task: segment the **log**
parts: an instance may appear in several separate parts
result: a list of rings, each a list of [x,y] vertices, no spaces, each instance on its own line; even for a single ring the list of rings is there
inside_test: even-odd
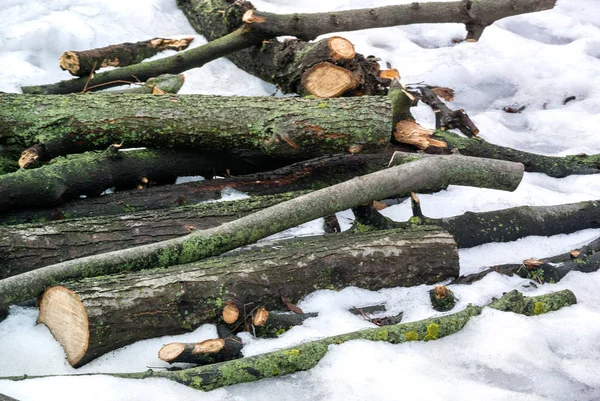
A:
[[[59,64],[62,70],[67,70],[72,75],[80,77],[87,76],[100,69],[106,67],[119,67],[137,64],[165,50],[173,50],[178,51],[185,50],[191,43],[194,38],[177,39],[155,38],[149,40],[132,43],[129,42],[105,47],[82,51],[68,51],[63,53],[59,59]]]
[[[297,192],[234,201],[185,206],[164,210],[133,213],[129,206],[121,206],[125,213],[117,218],[113,216],[60,220],[50,223],[41,223],[0,227],[0,279],[34,270],[41,267],[73,259],[166,240],[186,235],[193,231],[208,229],[293,198],[301,194]]]
[[[155,94],[155,95],[168,93],[173,94],[177,94],[183,85],[185,80],[184,75],[182,74],[163,74],[156,77],[148,79],[147,81],[134,87],[118,90],[107,91],[101,93],[112,94]]]
[[[70,364],[78,367],[105,353],[142,339],[189,331],[205,323],[216,323],[221,317],[221,311],[226,302],[234,302],[239,305],[251,303],[270,309],[282,309],[281,293],[293,302],[317,289],[353,286],[374,290],[387,287],[406,286],[437,282],[458,275],[458,257],[454,242],[448,234],[436,228],[429,227],[410,231],[381,231],[356,235],[332,234],[327,236],[276,244],[270,249],[263,248],[228,257],[216,258],[184,266],[123,275],[87,279],[48,288],[41,297],[38,321],[47,325],[55,337],[63,346]]]
[[[230,97],[196,95],[178,96],[120,95],[96,94],[92,96],[70,95],[63,96],[0,94],[0,142],[18,144],[25,148],[38,144],[59,149],[51,154],[59,154],[106,148],[112,144],[122,143],[127,147],[145,146],[159,148],[199,149],[203,151],[232,152],[239,157],[245,157],[252,153],[289,158],[293,161],[334,153],[371,152],[384,149],[389,142],[391,126],[390,115],[391,105],[387,97],[329,99]]]
[[[433,289],[429,291],[430,298],[433,309],[440,312],[445,312],[453,309],[457,301],[452,291],[445,286],[441,285],[442,286],[437,286]]]
[[[212,229],[196,231],[186,236],[153,244],[144,245],[124,250],[67,261],[0,280],[0,308],[38,296],[47,286],[70,278],[87,277],[155,267],[164,267],[192,262],[252,243],[260,239],[317,218],[329,215],[371,201],[425,188],[443,187],[450,184],[475,186],[509,190],[514,190],[522,178],[523,166],[519,164],[454,155],[428,157],[382,171],[355,178],[349,181],[316,191],[262,210]]]
[[[392,155],[391,151],[372,154],[342,154],[326,156],[299,162],[270,171],[222,179],[198,181],[175,185],[163,185],[146,188],[142,191],[136,190],[122,191],[106,196],[73,200],[54,207],[32,208],[22,211],[13,211],[9,214],[0,214],[0,224],[18,224],[38,221],[65,220],[75,218],[111,215],[119,215],[148,210],[154,210],[194,204],[210,200],[221,199],[221,190],[230,187],[252,195],[271,195],[292,192],[319,189],[386,168]]]
[[[226,169],[243,172],[255,172],[257,167],[240,158],[224,158],[222,154],[145,150],[127,151],[123,152],[112,147],[103,152],[90,152],[78,155],[72,155],[56,160],[52,163],[36,169],[24,170],[0,176],[0,211],[5,213],[16,209],[57,204],[82,196],[98,196],[108,188],[125,189],[134,188],[139,185],[145,186],[150,184],[171,183],[179,176],[212,174],[212,172],[225,173]]]
[[[291,56],[286,43],[273,39],[279,36],[294,36],[303,41],[311,40],[322,34],[418,23],[434,23],[443,22],[466,23],[469,41],[478,39],[486,26],[501,18],[522,13],[538,11],[554,7],[555,0],[531,1],[488,0],[476,2],[465,1],[406,4],[366,9],[330,12],[326,13],[280,15],[252,10],[252,6],[247,2],[235,2],[232,6],[228,0],[178,0],[177,4],[184,13],[195,30],[209,40],[215,40],[226,35],[235,30],[243,23],[252,31],[266,39],[258,45],[226,55],[234,64],[251,74],[276,85],[284,92],[297,93],[301,90],[287,74],[290,59],[302,59],[302,51],[297,51]],[[364,85],[363,94],[377,94],[378,77],[368,71],[368,65],[357,56],[354,60],[360,65],[367,67],[367,73],[358,73],[373,83]]]
[[[372,341],[384,341],[394,344],[398,344],[413,341],[433,341],[460,331],[472,317],[480,315],[483,307],[469,305],[463,310],[454,314],[390,326],[363,330],[322,339],[269,353],[217,364],[176,371],[167,372],[150,370],[137,373],[112,373],[111,376],[130,379],[165,378],[199,390],[207,391],[226,386],[259,380],[265,378],[281,376],[300,371],[311,369],[325,356],[330,346],[358,339],[364,339]],[[535,297],[526,297],[514,290],[506,294],[497,301],[492,302],[488,307],[526,315],[547,313],[572,305],[577,302],[574,294],[568,289]],[[35,376],[18,376],[14,377],[2,377],[0,380],[21,380],[35,378]],[[81,376],[98,375],[97,374],[76,374],[67,376]]]

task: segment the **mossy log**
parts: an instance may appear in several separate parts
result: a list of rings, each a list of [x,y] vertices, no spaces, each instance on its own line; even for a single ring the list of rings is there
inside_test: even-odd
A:
[[[281,376],[314,368],[326,354],[329,347],[355,340],[385,341],[394,344],[399,344],[412,341],[433,341],[459,332],[468,322],[473,317],[481,314],[483,307],[469,305],[463,310],[453,314],[412,322],[365,330],[329,337],[273,352],[221,363],[177,371],[149,371],[136,373],[114,373],[109,375],[116,377],[134,379],[163,378],[177,382],[198,390],[208,391],[230,385],[255,381],[266,378]],[[576,303],[576,297],[569,289],[534,297],[525,297],[514,289],[489,305],[489,307],[504,311],[532,316],[558,310]],[[4,377],[0,379],[19,380],[37,378],[30,376],[19,376],[15,377]],[[88,376],[91,374],[77,374],[72,376]]]
[[[305,159],[331,153],[368,152],[385,149],[389,141],[391,129],[391,102],[385,97],[322,99],[252,97],[230,97],[195,95],[177,96],[127,95],[96,94],[92,96],[72,95],[58,96],[38,95],[0,94],[0,142],[18,144],[26,148],[37,144],[57,149],[52,154],[79,152],[91,149],[103,149],[114,143],[123,143],[125,147],[145,146],[157,148],[195,148],[205,151],[226,151],[235,153],[241,158],[252,152],[294,159]]]
[[[125,213],[119,217],[109,216],[62,220],[46,223],[38,223],[0,227],[0,279],[33,270],[45,266],[73,259],[166,240],[186,235],[193,231],[211,228],[303,194],[298,192],[225,202],[214,202],[173,208],[169,209],[134,213],[127,205],[121,207]]]
[[[477,40],[485,27],[498,19],[512,15],[543,10],[554,7],[555,0],[531,1],[488,0],[475,2],[465,1],[404,4],[366,9],[330,12],[326,13],[280,15],[252,10],[252,5],[246,1],[232,3],[226,0],[178,0],[177,4],[181,8],[196,31],[211,41],[229,34],[243,24],[266,40],[256,46],[226,55],[239,68],[268,82],[274,83],[285,92],[296,93],[300,90],[289,77],[290,60],[302,60],[302,52],[294,50],[295,54],[290,52],[287,43],[273,39],[279,36],[294,36],[303,41],[311,40],[322,34],[418,23],[465,23],[468,33],[467,40]],[[376,94],[371,90],[378,85],[364,85],[363,94]],[[365,73],[363,77],[372,79],[375,84],[378,78]],[[364,65],[364,61],[357,56],[353,61]],[[303,49],[305,42],[295,42],[299,49]]]
[[[340,289],[350,285],[375,290],[387,287],[406,286],[437,282],[459,275],[458,256],[454,242],[449,234],[434,227],[411,230],[381,231],[352,235],[337,234],[288,242],[183,266],[137,273],[85,279],[48,288],[41,297],[38,321],[46,324],[65,349],[69,363],[74,366],[80,366],[105,353],[142,339],[189,331],[205,323],[215,323],[220,320],[222,309],[226,303],[261,305],[268,309],[283,309],[281,293],[293,303],[316,289],[332,288]]]
[[[454,155],[426,157],[398,166],[363,176],[304,195],[207,230],[198,230],[183,237],[113,252],[76,259],[49,266],[0,280],[0,309],[37,296],[48,286],[70,278],[87,277],[155,267],[164,267],[187,263],[214,256],[235,248],[256,242],[260,239],[317,218],[329,215],[377,199],[383,199],[399,194],[455,184],[509,190],[514,190],[522,179],[523,165],[515,163]]]
[[[90,152],[78,155],[72,155],[56,160],[49,164],[36,169],[22,170],[0,176],[0,212],[9,212],[16,209],[57,204],[83,196],[98,196],[109,188],[124,189],[163,183],[174,183],[178,176],[211,174],[216,171],[224,174],[227,169],[244,172],[255,172],[257,167],[244,159],[223,157],[223,154],[209,153],[178,152],[161,150],[140,150],[123,152],[112,147],[103,152]]]
[[[18,224],[42,221],[65,220],[74,218],[129,214],[135,212],[177,207],[221,198],[222,190],[228,188],[234,188],[251,195],[271,195],[291,192],[320,189],[363,175],[387,168],[393,152],[381,152],[370,154],[341,154],[321,157],[296,163],[269,171],[229,178],[190,182],[182,184],[154,186],[140,190],[122,191],[106,196],[72,200],[57,206],[23,210],[0,215],[0,224]],[[235,173],[235,169],[229,169],[230,173]],[[406,153],[404,157],[413,157]]]
[[[149,40],[132,43],[128,42],[84,51],[68,51],[62,54],[59,59],[59,64],[62,70],[68,70],[72,75],[82,77],[105,67],[119,67],[137,64],[165,50],[173,50],[178,51],[185,50],[193,40],[193,38],[176,39],[154,38]]]
[[[490,273],[494,272],[509,275],[518,275],[521,277],[531,279],[540,284],[547,283],[554,283],[559,281],[571,271],[577,271],[587,273],[598,271],[600,268],[600,239],[597,239],[579,249],[562,254],[542,259],[536,261],[537,266],[529,265],[525,263],[507,264],[490,267],[480,272],[460,277],[453,281],[452,284],[470,284],[481,279]]]

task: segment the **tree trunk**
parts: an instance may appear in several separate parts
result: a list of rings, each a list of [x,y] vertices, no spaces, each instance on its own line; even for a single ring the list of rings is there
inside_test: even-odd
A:
[[[186,235],[196,230],[208,229],[293,198],[302,193],[288,193],[284,194],[220,203],[208,203],[155,211],[132,213],[127,213],[127,206],[121,206],[125,211],[124,215],[117,217],[111,216],[79,219],[61,220],[50,223],[35,224],[0,227],[0,279],[34,270],[41,267],[69,260],[140,245],[162,241]]]
[[[469,305],[462,311],[444,316],[390,326],[363,330],[325,338],[269,353],[226,362],[183,370],[166,372],[149,370],[137,373],[115,373],[109,375],[122,378],[139,379],[160,377],[175,381],[195,389],[207,391],[226,386],[259,380],[265,378],[281,376],[300,371],[311,369],[325,356],[330,346],[358,339],[374,341],[384,341],[394,344],[416,341],[432,341],[459,332],[472,317],[480,315],[483,307]],[[525,297],[514,289],[488,306],[496,309],[531,316],[557,310],[577,303],[575,296],[569,289],[534,297]],[[34,376],[18,376],[14,377],[4,377],[0,379],[19,380],[38,378]],[[67,376],[86,376],[98,374],[76,374]]]
[[[251,195],[269,195],[308,190],[316,190],[360,176],[384,169],[388,166],[392,152],[384,152],[373,154],[351,154],[327,156],[300,162],[274,170],[242,176],[193,182],[183,184],[154,186],[143,190],[134,190],[124,191],[100,197],[73,200],[56,207],[13,211],[9,214],[0,215],[0,224],[17,224],[38,221],[61,220],[84,217],[128,214],[139,211],[163,209],[186,205],[193,205],[204,201],[220,199],[223,188],[231,187]],[[252,159],[247,162],[251,164]]]
[[[303,239],[283,244],[279,243],[272,249],[260,249],[165,270],[161,269],[142,273],[89,279],[48,288],[41,297],[39,321],[46,324],[65,349],[69,363],[74,366],[80,366],[105,353],[139,340],[192,330],[201,324],[217,322],[221,315],[221,310],[228,300],[239,305],[251,303],[273,309],[282,309],[281,293],[293,302],[317,289],[353,286],[374,290],[387,287],[406,286],[438,282],[458,275],[458,257],[454,242],[449,234],[432,227],[408,231],[380,231],[355,235],[334,234],[313,239]]]
[[[134,43],[125,43],[94,49],[83,51],[68,51],[62,54],[59,59],[59,64],[62,70],[68,70],[71,75],[82,77],[105,67],[121,67],[136,64],[165,50],[173,50],[178,51],[185,50],[193,40],[193,38],[176,39],[154,38],[153,39]]]
[[[186,263],[217,255],[232,249],[252,243],[260,239],[317,218],[325,216],[371,201],[413,191],[443,187],[450,184],[474,186],[508,190],[514,190],[522,178],[524,167],[520,164],[454,155],[428,157],[361,177],[298,197],[211,229],[196,231],[184,237],[64,262],[0,280],[0,308],[38,296],[47,286],[70,278],[87,277],[119,272],[169,266]]]

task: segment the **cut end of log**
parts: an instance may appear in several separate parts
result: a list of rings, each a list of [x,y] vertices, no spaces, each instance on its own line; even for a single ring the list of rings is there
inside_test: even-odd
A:
[[[62,346],[66,354],[67,360],[72,366],[76,367],[79,361],[83,358],[87,351],[89,342],[89,326],[87,313],[83,304],[80,299],[73,291],[61,286],[55,286],[47,289],[42,296],[39,307],[39,314],[37,322],[45,324],[49,329],[55,338]]]
[[[80,67],[79,58],[76,53],[71,51],[67,51],[62,54],[59,58],[59,64],[62,70],[68,70],[71,75],[77,75],[79,71]]]
[[[231,324],[237,321],[239,317],[239,310],[237,306],[232,302],[227,302],[225,307],[224,307],[222,315],[223,319],[227,324]]]
[[[269,312],[263,307],[260,307],[256,312],[253,318],[253,325],[259,327],[261,327],[265,325],[267,321],[269,316]]]
[[[397,79],[398,81],[401,79],[399,71],[396,69],[387,69],[389,70],[384,70],[380,71],[380,76],[381,78],[390,79],[392,80]]]
[[[328,46],[330,50],[330,56],[333,61],[344,60],[348,60],[354,58],[356,54],[355,49],[352,43],[348,40],[342,37],[337,36],[333,36],[328,39]]]
[[[441,148],[448,147],[445,142],[432,139],[433,130],[424,128],[414,121],[408,120],[401,120],[396,125],[396,129],[394,133],[394,138],[399,142],[416,146],[422,150],[426,149],[431,146]]]
[[[434,94],[443,99],[446,101],[453,101],[454,99],[455,92],[453,89],[446,87],[434,87],[430,89]]]
[[[436,298],[437,297],[439,299],[443,299],[447,297],[448,295],[449,290],[445,286],[441,285],[443,286],[436,286],[434,289],[434,293]]]
[[[185,348],[184,344],[177,342],[173,342],[175,343],[170,343],[165,345],[159,350],[158,355],[159,359],[169,363],[173,361],[183,352]]]
[[[348,90],[353,89],[358,85],[358,81],[352,72],[346,69],[327,62],[323,62],[317,64],[306,71],[302,78],[302,85],[305,91],[312,95],[322,98],[331,98],[338,97]]]
[[[204,353],[216,353],[220,351],[225,345],[225,340],[220,338],[216,339],[209,339],[195,344],[193,351],[192,349],[192,355],[196,355]]]
[[[187,38],[179,39],[175,39],[155,38],[150,41],[150,45],[155,48],[162,50],[173,50],[178,51],[185,50],[191,43],[194,39],[192,36]]]
[[[251,9],[247,11],[243,14],[242,21],[247,24],[259,23],[263,23],[267,20],[265,18],[257,15],[255,15],[254,10]]]
[[[34,164],[39,158],[40,156],[38,152],[32,148],[29,148],[22,152],[18,162],[19,167],[23,169],[27,168]]]

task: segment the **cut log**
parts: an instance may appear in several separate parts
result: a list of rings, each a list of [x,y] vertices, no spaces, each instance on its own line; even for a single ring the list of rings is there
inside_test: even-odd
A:
[[[294,302],[316,289],[354,286],[374,290],[386,287],[407,286],[437,282],[458,275],[458,257],[454,242],[448,234],[435,228],[423,228],[411,231],[380,231],[355,235],[334,234],[324,237],[276,244],[275,249],[259,249],[166,270],[162,269],[141,273],[89,279],[48,288],[41,297],[38,321],[47,325],[57,340],[64,346],[69,363],[74,366],[80,366],[105,353],[142,339],[189,331],[204,323],[218,322],[225,300],[234,300],[239,304],[256,303],[270,309],[282,309],[281,293]]]
[[[260,239],[317,218],[325,216],[377,199],[383,199],[402,193],[442,187],[452,184],[485,187],[508,190],[515,190],[522,178],[524,167],[520,164],[454,155],[424,157],[406,164],[363,176],[301,196],[211,229],[196,231],[184,237],[60,263],[0,280],[0,308],[38,296],[47,286],[70,278],[87,277],[155,267],[164,267],[192,262],[252,243]]]
[[[136,64],[165,50],[173,50],[178,51],[185,50],[194,39],[190,38],[177,39],[154,38],[149,40],[132,43],[125,43],[94,49],[83,51],[68,51],[62,54],[59,59],[59,64],[62,70],[68,70],[71,75],[82,77],[87,75],[101,68],[108,67],[121,67]]]
[[[322,62],[310,68],[304,73],[301,81],[304,90],[309,94],[322,98],[331,98],[338,97],[346,92],[355,88],[360,81],[354,75],[351,71],[327,62]]]
[[[122,378],[141,379],[161,377],[174,381],[199,390],[208,391],[225,386],[289,374],[310,369],[315,366],[326,354],[330,346],[358,339],[374,341],[384,341],[394,344],[416,341],[432,341],[455,333],[461,330],[471,318],[480,314],[484,308],[470,305],[462,311],[450,315],[378,328],[363,330],[331,337],[264,354],[218,364],[177,371],[166,372],[149,370],[145,372],[133,373],[114,373],[109,375]],[[488,306],[496,309],[525,315],[540,314],[558,310],[576,303],[576,297],[569,289],[534,297],[525,297],[516,291],[511,291],[498,300]],[[35,376],[0,377],[3,380],[21,380],[35,378]],[[76,374],[71,376],[87,376],[91,374]]]
[[[141,190],[122,191],[106,196],[73,200],[56,207],[13,211],[9,214],[0,214],[0,224],[12,224],[29,223],[35,221],[66,220],[74,218],[127,214],[149,210],[154,210],[194,204],[210,200],[221,199],[222,189],[233,188],[252,195],[268,195],[307,190],[316,190],[388,167],[392,152],[383,152],[375,154],[349,154],[325,156],[296,163],[275,170],[230,178],[189,182],[184,184],[155,186]]]
[[[441,285],[442,286],[437,286],[433,289],[429,291],[430,298],[432,305],[433,309],[440,312],[445,312],[453,309],[457,301],[452,291],[445,286]]]
[[[243,344],[237,336],[225,338],[211,339],[196,343],[184,343],[176,342],[168,344],[162,347],[158,354],[159,359],[169,363],[190,363],[200,365],[206,365],[242,358],[242,352]]]
[[[118,217],[112,216],[63,220],[53,222],[0,227],[0,279],[19,274],[56,263],[82,257],[170,239],[186,235],[193,231],[208,229],[293,198],[302,193],[288,193],[279,195],[260,197],[220,203],[215,202],[179,207],[163,211],[133,212],[133,208],[128,205],[121,206],[124,214]]]
[[[103,152],[90,152],[78,155],[72,155],[36,169],[24,170],[0,176],[0,211],[6,212],[21,208],[58,204],[82,196],[98,196],[108,188],[125,189],[134,188],[141,184],[173,183],[178,176],[211,174],[215,172],[224,173],[226,169],[243,172],[255,172],[257,167],[242,159],[234,158],[225,158],[222,154],[163,151],[152,150],[120,151],[112,148]]]

